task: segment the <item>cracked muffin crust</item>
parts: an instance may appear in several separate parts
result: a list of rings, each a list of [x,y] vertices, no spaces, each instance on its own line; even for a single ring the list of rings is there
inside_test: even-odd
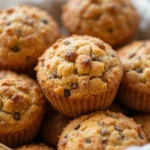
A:
[[[148,142],[150,142],[150,114],[137,114],[133,116],[133,120],[134,119],[136,123],[141,124],[143,130],[147,138]]]
[[[80,116],[82,117],[76,119],[69,124],[64,130],[60,138],[58,145],[58,150],[75,150],[79,149],[86,150],[123,150],[127,147],[131,146],[132,145],[142,145],[146,143],[146,138],[142,130],[140,125],[138,125],[131,119],[122,115],[121,113],[116,113],[108,111],[104,112],[96,112],[88,115]]]
[[[119,84],[122,77],[122,66],[115,52],[109,45],[100,40],[100,39],[88,36],[79,36],[75,35],[61,40],[59,40],[52,46],[40,57],[39,62],[36,68],[38,81],[42,88],[46,96],[55,108],[65,115],[73,117],[89,112],[96,110],[103,109],[107,108],[112,102],[116,93]]]
[[[6,10],[1,10],[0,13],[0,65],[0,69],[8,69],[20,72],[30,73],[34,71],[33,67],[34,68],[38,60],[38,57],[41,56],[44,51],[51,45],[56,41],[59,36],[59,31],[58,27],[56,23],[51,16],[49,16],[46,12],[35,7],[23,5],[19,5]]]
[[[128,42],[132,37],[136,31],[137,31],[138,27],[139,18],[137,13],[130,0],[69,0],[63,7],[62,19],[64,24],[69,32],[74,34],[85,34],[97,37],[103,40],[108,43],[114,47],[119,46]]]
[[[120,100],[130,108],[135,110],[142,111],[150,112],[150,92],[149,94],[150,88],[150,41],[135,41],[119,50],[118,53],[119,56],[123,64],[124,69],[125,73],[124,73],[120,88],[119,89],[118,96]]]
[[[26,145],[22,147],[15,149],[18,150],[54,150],[54,149],[49,147],[42,143],[38,144],[34,144]]]
[[[21,144],[25,144],[31,141],[35,136],[38,130],[44,115],[45,111],[45,109],[46,101],[42,92],[37,83],[28,77],[24,75],[18,75],[15,73],[8,71],[1,71],[0,74],[0,127],[0,142],[7,145],[11,147],[13,147],[17,146]]]

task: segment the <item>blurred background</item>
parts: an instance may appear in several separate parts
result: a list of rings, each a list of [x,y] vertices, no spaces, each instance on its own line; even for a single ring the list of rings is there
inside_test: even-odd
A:
[[[41,8],[49,12],[55,19],[59,24],[62,30],[63,34],[67,35],[66,34],[65,30],[62,28],[61,23],[61,8],[62,4],[66,2],[68,0],[2,0],[4,1],[0,1],[0,9],[7,8],[8,8],[15,5],[22,4],[33,5]],[[132,0],[133,4],[136,8],[140,16],[140,23],[139,30],[133,40],[142,40],[149,39],[150,37],[150,4],[150,0]]]

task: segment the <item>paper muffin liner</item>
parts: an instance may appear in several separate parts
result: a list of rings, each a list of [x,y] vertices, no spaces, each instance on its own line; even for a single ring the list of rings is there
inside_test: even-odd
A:
[[[99,110],[104,110],[109,107],[112,103],[114,99],[117,92],[118,86],[119,85],[117,85],[112,88],[101,94],[92,96],[83,96],[82,99],[79,100],[79,99],[70,100],[68,99],[55,94],[56,93],[52,93],[52,92],[45,89],[44,88],[45,94],[49,100],[49,101],[54,107],[56,109],[61,113],[67,116],[72,117],[76,117],[81,115],[84,114]]]
[[[30,143],[35,137],[40,127],[42,120],[42,118],[38,120],[31,125],[24,129],[24,130],[16,132],[16,133],[0,134],[0,143],[2,143],[10,147],[15,147],[26,144]]]
[[[117,96],[120,101],[124,104],[131,109],[136,110],[134,111],[146,112],[150,112],[150,93],[146,93],[146,92],[139,91],[139,89],[133,88],[132,88],[128,85],[126,83],[122,82],[119,88],[119,90]]]

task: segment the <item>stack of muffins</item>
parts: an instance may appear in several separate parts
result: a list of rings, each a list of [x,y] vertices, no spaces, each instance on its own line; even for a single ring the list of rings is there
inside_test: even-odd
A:
[[[4,150],[13,148],[17,150],[51,150],[54,148],[60,150],[122,150],[133,145],[141,146],[150,141],[149,129],[150,103],[150,41],[137,41],[126,45],[137,31],[139,21],[139,17],[130,0],[68,0],[63,7],[62,20],[70,35],[65,38],[59,39],[61,35],[56,21],[44,11],[34,7],[24,5],[16,6],[7,10],[1,10],[0,15],[0,119],[0,149]]]

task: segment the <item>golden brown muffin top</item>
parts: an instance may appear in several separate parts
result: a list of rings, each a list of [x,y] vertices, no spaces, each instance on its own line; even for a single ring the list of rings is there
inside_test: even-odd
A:
[[[149,93],[150,87],[150,41],[136,41],[122,48],[118,51],[118,54],[123,64],[124,69],[125,73],[124,72],[123,82],[128,82],[128,84],[134,88],[145,91],[145,92]]]
[[[36,62],[37,64],[37,58],[51,45],[52,45],[59,36],[58,26],[51,16],[49,16],[47,12],[35,7],[23,5],[19,5],[6,10],[1,10],[0,13],[0,63],[3,68],[7,66],[9,66],[9,68],[13,68],[18,67],[23,68],[26,66],[35,65]]]
[[[34,144],[26,145],[22,147],[15,149],[18,150],[54,150],[54,149],[49,147],[42,143],[38,144]]]
[[[68,0],[68,2],[63,6],[63,10],[62,19],[64,23],[68,30],[72,33],[85,34],[101,38],[101,39],[110,44],[114,46],[120,45],[129,40],[136,31],[138,27],[138,22],[139,18],[135,9],[132,4],[130,0]]]
[[[148,140],[149,143],[150,141],[150,114],[138,114],[134,116],[133,117],[133,118],[135,121],[136,122],[139,124],[141,124],[143,130]]]
[[[10,132],[15,132],[20,131],[20,130],[25,128],[34,123],[37,119],[42,117],[45,111],[45,107],[46,101],[43,95],[41,90],[35,81],[24,75],[18,75],[15,73],[7,71],[1,71],[0,74],[0,125],[0,133],[2,134],[6,134]]]
[[[88,115],[80,116],[82,117],[76,119],[69,124],[64,130],[60,138],[58,145],[58,150],[75,150],[79,149],[86,150],[122,150],[131,145],[142,145],[146,143],[146,139],[144,134],[141,128],[142,127],[138,125],[131,119],[122,115],[123,114],[106,111],[107,112],[96,112]]]
[[[109,45],[100,40],[100,39],[88,36],[78,36],[74,35],[74,36],[59,40],[51,47],[40,57],[38,65],[36,69],[37,73],[38,80],[41,86],[43,86],[51,90],[56,94],[72,99],[85,95],[97,95],[106,91],[111,87],[118,85],[121,79],[122,75],[122,67],[120,62],[115,52]]]

